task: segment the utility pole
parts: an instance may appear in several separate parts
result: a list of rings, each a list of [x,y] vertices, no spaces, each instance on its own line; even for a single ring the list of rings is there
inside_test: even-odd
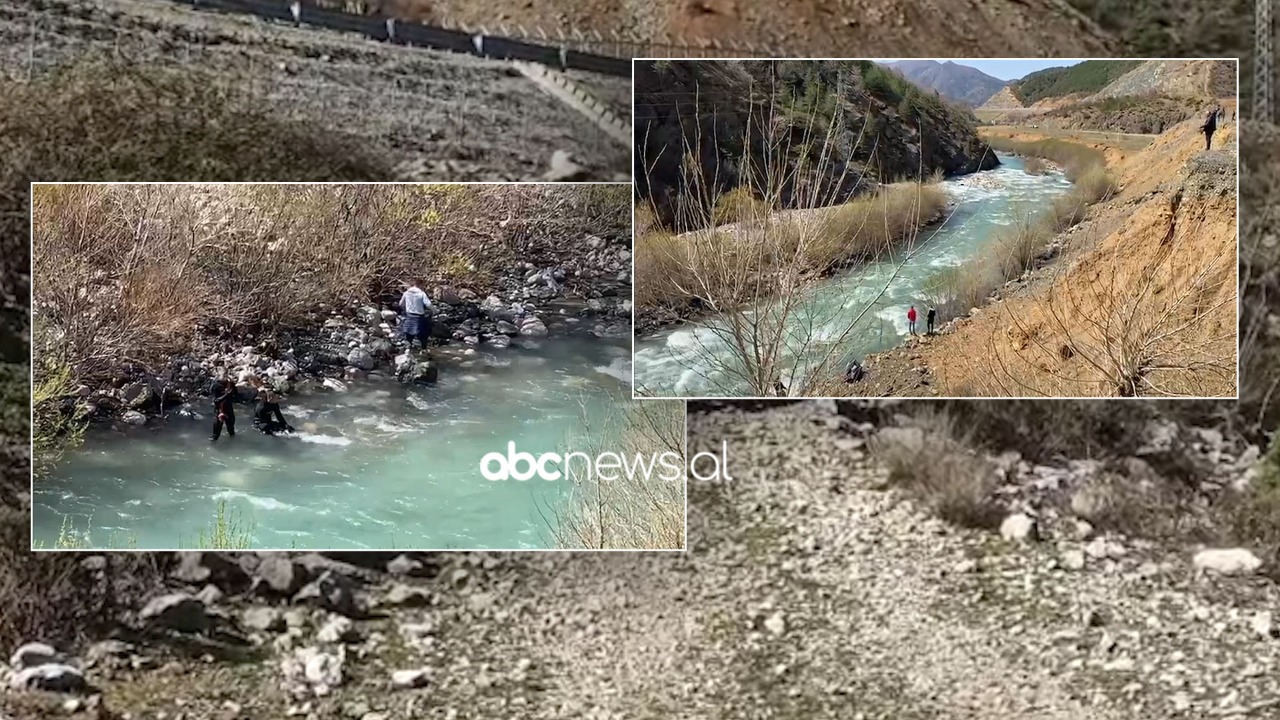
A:
[[[1271,5],[1273,0],[1255,0],[1255,66],[1253,108],[1253,119],[1269,123],[1274,121],[1272,102],[1273,60],[1272,42],[1273,36],[1271,21]]]

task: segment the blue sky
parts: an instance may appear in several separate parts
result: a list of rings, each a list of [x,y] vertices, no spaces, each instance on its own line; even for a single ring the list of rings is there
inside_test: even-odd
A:
[[[987,74],[1003,80],[1011,80],[1021,78],[1033,72],[1052,67],[1065,67],[1080,63],[1082,59],[958,59],[950,62],[975,68]],[[891,62],[896,59],[875,59],[874,62]],[[947,58],[938,58],[936,62],[948,62]]]

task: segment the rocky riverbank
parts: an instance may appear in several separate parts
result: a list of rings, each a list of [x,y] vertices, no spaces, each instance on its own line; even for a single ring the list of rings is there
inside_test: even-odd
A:
[[[442,368],[430,351],[410,351],[397,329],[402,318],[392,307],[399,299],[388,297],[378,304],[358,303],[316,307],[310,315],[312,327],[238,336],[199,335],[194,352],[172,358],[165,367],[151,368],[128,362],[121,363],[117,376],[99,386],[81,385],[70,402],[83,401],[92,419],[140,426],[171,413],[194,414],[192,403],[202,403],[212,379],[225,374],[237,383],[240,402],[252,402],[256,394],[249,380],[259,376],[283,394],[316,391],[344,391],[346,382],[377,378],[429,385],[436,381]],[[628,238],[621,234],[605,238],[590,234],[561,244],[554,252],[531,253],[532,261],[518,263],[493,283],[487,296],[453,285],[437,285],[427,289],[433,304],[433,347],[451,344],[502,350],[567,335],[585,335],[603,338],[625,338],[630,326],[630,254]]]

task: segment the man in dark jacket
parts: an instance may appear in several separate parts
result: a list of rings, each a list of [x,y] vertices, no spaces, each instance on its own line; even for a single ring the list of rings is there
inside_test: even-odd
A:
[[[234,402],[236,394],[236,389],[234,383],[228,379],[215,380],[210,389],[210,393],[213,398],[215,420],[211,440],[217,441],[225,424],[229,437],[235,437],[235,425]]]
[[[1216,107],[1211,109],[1207,116],[1204,124],[1202,128],[1206,138],[1206,151],[1210,150],[1211,142],[1211,138],[1216,129],[1221,109]]]

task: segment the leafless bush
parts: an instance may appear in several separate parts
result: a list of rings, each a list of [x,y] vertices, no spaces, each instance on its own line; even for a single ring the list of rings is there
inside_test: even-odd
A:
[[[844,364],[848,337],[870,313],[901,267],[931,235],[921,239],[920,227],[941,215],[947,195],[933,183],[917,182],[892,186],[873,196],[847,199],[848,189],[862,184],[849,167],[835,158],[836,139],[847,133],[874,145],[867,127],[845,128],[836,114],[814,112],[773,122],[748,119],[742,142],[743,147],[764,148],[750,169],[752,202],[725,200],[716,178],[705,178],[696,162],[703,138],[685,139],[682,191],[672,227],[704,228],[676,236],[656,229],[636,240],[636,302],[684,310],[698,308],[703,326],[727,352],[703,346],[707,374],[725,394],[772,395],[805,395],[819,390]],[[857,309],[836,312],[815,302],[813,290],[834,268],[871,257],[896,265],[874,298]],[[732,207],[741,211],[732,225],[722,225],[715,209]],[[796,208],[763,214],[760,208]],[[767,118],[783,115],[780,111],[763,113]]]
[[[993,468],[985,458],[977,453],[968,434],[961,432],[956,418],[945,411],[933,411],[920,406],[912,416],[910,427],[879,433],[871,440],[870,449],[874,457],[889,470],[891,483],[904,489],[941,518],[960,526],[988,529],[998,527],[1004,515],[1004,510],[995,497],[998,480]]]
[[[564,548],[619,549],[681,549],[685,543],[685,404],[677,401],[637,401],[618,399],[610,408],[609,414],[595,422],[588,418],[590,440],[584,448],[567,448],[596,457],[604,453],[617,453],[634,462],[637,457],[650,466],[666,453],[667,460],[678,467],[678,480],[661,477],[671,471],[660,465],[650,472],[635,473],[610,480],[585,471],[573,460],[567,469],[572,487],[565,507],[552,510],[549,524],[557,546]]]
[[[1063,396],[1216,396],[1231,393],[1235,386],[1235,324],[1230,321],[1235,306],[1234,258],[1174,251],[1201,230],[1203,219],[1169,225],[1171,235],[1134,269],[1122,270],[1120,265],[1093,273],[1075,272],[1070,278],[1060,274],[1030,312],[1003,312],[1009,324],[1005,338],[992,337],[988,340],[992,394]]]
[[[414,277],[487,293],[495,276],[521,260],[550,263],[567,252],[559,238],[592,232],[621,234],[630,223],[629,193],[624,186],[466,186],[462,185],[350,186],[161,186],[40,185],[33,200],[35,306],[45,331],[37,339],[37,355],[58,351],[81,381],[104,378],[124,360],[150,366],[191,348],[201,329],[229,331],[307,327],[319,306],[389,299]]]

